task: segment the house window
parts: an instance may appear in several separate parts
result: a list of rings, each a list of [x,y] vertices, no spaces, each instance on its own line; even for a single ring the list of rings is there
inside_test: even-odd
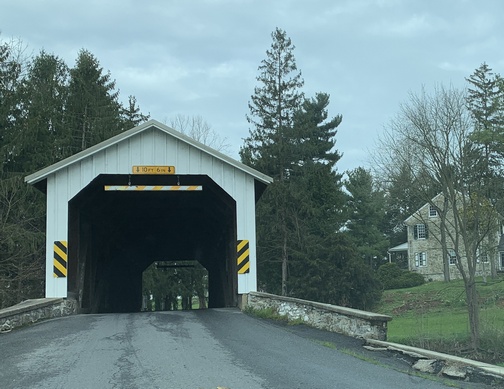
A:
[[[426,224],[416,224],[414,227],[414,239],[427,239],[428,235],[427,226]]]
[[[488,263],[489,261],[489,257],[488,253],[484,252],[485,253],[480,253],[477,258],[477,263],[479,263],[483,262],[484,263]]]
[[[438,213],[436,207],[432,205],[430,205],[429,212],[429,217],[437,217],[438,215]]]
[[[500,252],[500,266],[501,270],[504,270],[504,252]]]
[[[449,265],[455,265],[457,261],[457,256],[455,250],[451,249],[448,249],[448,255]]]
[[[415,253],[415,266],[418,267],[423,267],[427,266],[427,257],[426,252],[422,252],[418,253]]]

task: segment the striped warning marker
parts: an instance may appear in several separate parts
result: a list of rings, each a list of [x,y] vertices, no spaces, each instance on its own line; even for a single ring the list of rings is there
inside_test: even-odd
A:
[[[250,269],[249,252],[249,240],[237,240],[237,258],[238,274],[242,274],[249,273]]]
[[[54,241],[54,246],[53,272],[54,277],[59,278],[63,278],[67,277],[67,241]]]
[[[181,185],[163,186],[151,186],[143,185],[145,186],[137,185],[108,185],[104,186],[104,191],[201,191],[203,186],[195,186],[197,185],[190,186],[186,185],[182,186]]]

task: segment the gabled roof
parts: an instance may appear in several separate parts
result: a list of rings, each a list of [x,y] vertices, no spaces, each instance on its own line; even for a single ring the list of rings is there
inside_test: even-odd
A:
[[[431,199],[431,202],[428,202],[418,209],[404,221],[405,224],[409,224],[407,223],[412,219],[418,220],[418,216],[417,216],[420,212],[423,209],[433,203],[441,196],[443,196],[443,193],[441,192],[439,193]]]
[[[95,145],[56,163],[25,177],[25,182],[34,185],[44,180],[50,175],[109,147],[150,129],[155,128],[172,136],[177,139],[190,145],[233,167],[246,173],[253,177],[257,181],[266,185],[273,182],[272,178],[218,151],[195,140],[155,120],[150,120],[142,124],[129,130],[123,132],[100,143]]]

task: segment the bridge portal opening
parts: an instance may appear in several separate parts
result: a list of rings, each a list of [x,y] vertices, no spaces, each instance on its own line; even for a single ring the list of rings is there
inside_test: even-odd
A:
[[[236,202],[207,175],[119,175],[101,174],[69,201],[68,248],[68,294],[76,297],[83,312],[130,312],[141,311],[143,302],[142,273],[154,262],[173,263],[183,260],[196,261],[208,271],[208,308],[237,306],[236,229]],[[200,190],[184,190],[188,187],[200,187]]]
[[[142,292],[143,296],[142,307],[142,311],[158,311],[179,310],[204,309],[208,307],[208,271],[198,261],[156,261],[149,266],[143,273],[142,280]]]

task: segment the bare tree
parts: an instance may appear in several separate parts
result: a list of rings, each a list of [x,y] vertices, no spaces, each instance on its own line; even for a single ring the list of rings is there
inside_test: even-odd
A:
[[[454,249],[457,257],[456,265],[464,282],[473,350],[479,349],[479,305],[476,287],[477,266],[482,252],[496,230],[497,214],[484,194],[480,184],[481,180],[474,168],[478,156],[469,136],[473,129],[471,118],[466,106],[465,93],[451,88],[438,87],[431,96],[423,90],[420,94],[411,94],[409,102],[401,105],[399,113],[386,130],[385,134],[380,140],[380,153],[375,156],[375,162],[384,177],[394,177],[395,170],[405,165],[414,177],[422,183],[417,190],[417,196],[436,209],[440,217],[436,227],[439,233],[433,237],[438,239],[443,252],[446,281],[449,281],[448,258],[448,249]],[[432,201],[432,187],[439,188],[441,201]]]
[[[227,138],[221,136],[213,130],[209,124],[200,116],[190,116],[179,114],[170,120],[170,126],[197,141],[225,154],[229,154],[230,145],[227,142]]]
[[[41,196],[35,189],[27,186],[19,175],[8,177],[0,174],[0,309],[20,302],[25,299],[43,296],[45,252],[43,226],[44,222],[43,203]]]

